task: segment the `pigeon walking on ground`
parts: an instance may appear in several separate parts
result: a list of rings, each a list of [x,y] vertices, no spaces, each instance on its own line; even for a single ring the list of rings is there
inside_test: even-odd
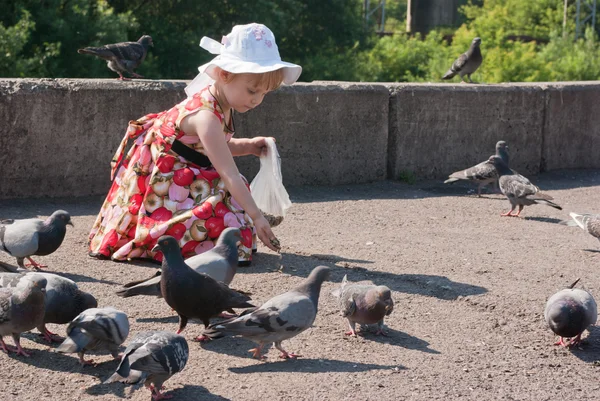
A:
[[[572,346],[578,345],[581,341],[581,336],[584,330],[590,326],[595,324],[597,320],[597,305],[591,294],[585,290],[574,288],[579,279],[568,288],[561,290],[547,300],[544,316],[547,323],[553,332],[561,338],[555,345]]]
[[[94,308],[98,305],[96,299],[90,294],[80,290],[75,282],[69,279],[50,273],[26,272],[22,273],[0,273],[0,288],[10,288],[18,286],[21,283],[33,280],[37,277],[42,277],[47,280],[46,289],[44,321],[36,327],[48,342],[57,341],[63,341],[52,337],[57,334],[52,333],[46,328],[46,324],[50,323],[57,324],[66,324],[70,322],[80,313],[89,308]]]
[[[473,39],[468,50],[457,58],[452,65],[442,78],[445,80],[452,79],[457,74],[459,74],[462,83],[464,83],[464,76],[467,75],[470,83],[474,83],[471,79],[471,74],[475,72],[480,66],[483,60],[480,48],[481,40],[479,37]]]
[[[342,316],[346,318],[348,322],[350,330],[344,334],[349,335],[356,336],[355,324],[358,323],[362,325],[377,324],[378,328],[376,335],[387,335],[383,330],[384,317],[390,315],[394,307],[390,289],[384,286],[349,284],[347,280],[347,276],[344,276],[340,288],[333,292],[334,296],[339,297],[339,303]]]
[[[89,365],[95,362],[92,360],[85,360],[84,355],[86,351],[95,351],[108,350],[115,359],[119,358],[119,347],[125,340],[129,333],[129,322],[125,313],[112,307],[107,307],[103,308],[91,308],[86,310],[77,316],[69,325],[67,329],[67,337],[61,345],[57,348],[57,352],[66,353],[78,353],[79,358],[81,365]]]
[[[238,259],[237,245],[241,240],[241,234],[239,229],[235,228],[226,228],[220,235],[215,247],[201,254],[197,255],[185,260],[185,263],[196,272],[206,274],[215,280],[229,285],[233,279],[237,271]],[[124,285],[123,288],[115,292],[122,297],[128,297],[140,295],[144,295],[162,297],[160,289],[161,273],[159,270],[153,277],[144,280],[132,282]]]
[[[0,348],[8,354],[9,350],[3,340],[3,336],[12,335],[16,348],[17,355],[30,356],[20,345],[20,334],[39,326],[43,322],[45,307],[45,289],[47,282],[45,278],[38,275],[29,280],[21,282],[14,288],[4,288],[0,289]]]
[[[210,336],[219,333],[229,333],[242,336],[257,343],[257,347],[250,350],[255,358],[262,359],[262,348],[267,344],[272,342],[281,353],[280,358],[286,359],[301,356],[293,353],[289,353],[282,348],[281,342],[291,338],[310,328],[317,315],[319,296],[322,284],[329,277],[330,269],[325,266],[317,266],[301,285],[290,291],[272,298],[259,307],[246,311],[239,316],[210,326],[206,333]]]
[[[170,236],[161,236],[152,251],[154,252],[160,250],[164,253],[160,286],[163,297],[167,303],[179,316],[179,327],[177,334],[181,333],[186,326],[189,319],[200,319],[206,327],[210,326],[210,317],[214,317],[225,311],[233,312],[232,308],[246,308],[255,306],[247,302],[250,298],[231,289],[225,284],[217,281],[206,275],[197,273],[186,264],[181,254],[177,240]],[[204,341],[209,339],[203,335],[196,338],[196,341]]]
[[[189,357],[189,350],[187,342],[184,337],[167,331],[146,331],[138,334],[132,339],[124,352],[120,363],[115,373],[103,383],[121,382],[133,384],[145,379],[144,385],[150,389],[153,401],[171,397],[160,393],[163,383],[175,374],[183,370]]]
[[[148,35],[144,35],[136,42],[123,42],[114,44],[110,44],[99,47],[86,47],[77,51],[81,54],[90,54],[108,61],[107,62],[108,68],[120,75],[118,80],[127,80],[122,76],[125,72],[135,78],[144,78],[133,71],[143,62],[146,57],[149,47],[153,46],[152,38]]]
[[[445,184],[454,182],[460,180],[466,180],[476,182],[478,185],[478,196],[481,197],[481,189],[482,187],[491,183],[496,187],[498,181],[499,175],[497,170],[493,163],[487,160],[476,165],[466,169],[452,173],[446,181],[444,181]],[[508,144],[504,141],[498,141],[496,145],[496,156],[499,156],[508,167],[509,163]]]
[[[36,255],[49,255],[58,249],[63,242],[66,232],[66,225],[74,226],[71,221],[69,213],[63,210],[58,210],[45,220],[35,218],[31,219],[7,220],[0,220],[0,249],[16,258],[19,266],[25,268],[24,259],[27,259],[34,268],[39,269],[47,266],[39,264],[30,257]]]
[[[518,217],[524,206],[536,204],[544,204],[560,210],[563,208],[550,200],[554,200],[550,195],[540,192],[539,188],[531,183],[527,178],[510,169],[499,156],[491,156],[489,160],[494,164],[499,174],[499,186],[503,194],[507,197],[511,204],[511,210],[501,216]],[[520,208],[516,214],[512,213],[517,206]]]
[[[560,222],[569,226],[577,226],[590,234],[600,240],[600,215],[596,214],[581,214],[570,212],[571,220]]]

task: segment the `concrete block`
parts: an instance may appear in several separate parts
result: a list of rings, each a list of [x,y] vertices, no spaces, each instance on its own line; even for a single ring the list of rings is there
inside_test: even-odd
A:
[[[388,154],[388,178],[399,179],[408,175],[421,179],[428,178],[442,179],[455,171],[463,169],[485,160],[494,153],[496,141],[505,140],[509,145],[512,167],[525,175],[538,173],[540,169],[543,124],[544,118],[544,94],[542,88],[532,84],[486,85],[418,84],[390,84],[390,116]]]
[[[315,82],[310,84],[296,84],[290,87],[284,87],[266,96],[264,102],[256,109],[246,113],[236,115],[236,136],[244,137],[261,136],[275,136],[282,161],[284,185],[332,185],[367,182],[386,179],[388,130],[388,91],[384,85],[335,82]],[[239,160],[238,167],[251,179],[259,169],[259,160],[247,157]]]
[[[549,170],[569,168],[600,168],[600,82],[571,82],[567,83],[549,84],[546,90],[547,96],[547,106],[542,154],[542,165],[545,170]]]

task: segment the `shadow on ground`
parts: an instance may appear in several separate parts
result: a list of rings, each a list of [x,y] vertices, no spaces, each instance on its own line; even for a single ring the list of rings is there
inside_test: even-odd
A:
[[[313,359],[299,358],[294,360],[279,360],[281,361],[263,363],[259,362],[254,364],[242,367],[232,367],[228,368],[231,372],[242,374],[270,372],[291,372],[314,373],[339,372],[364,372],[374,370],[405,370],[406,367],[399,365],[382,365],[327,359]]]
[[[284,251],[281,258],[277,255],[259,253],[254,255],[252,267],[238,269],[238,274],[253,274],[277,271],[283,266],[282,273],[303,277],[307,277],[315,266],[324,265],[333,269],[329,281],[334,282],[341,282],[344,275],[348,275],[349,281],[354,282],[369,280],[379,285],[387,285],[391,290],[411,294],[417,294],[447,300],[454,300],[461,296],[479,295],[487,292],[486,288],[465,283],[455,282],[444,276],[421,274],[397,274],[386,272],[369,270],[363,267],[351,265],[347,268],[339,266],[335,262],[353,260],[334,255],[303,255],[292,253],[288,253]],[[370,261],[359,261],[363,263],[373,263]]]

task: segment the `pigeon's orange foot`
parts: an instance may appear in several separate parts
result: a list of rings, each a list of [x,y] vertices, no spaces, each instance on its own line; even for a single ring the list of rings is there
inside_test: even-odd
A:
[[[205,343],[211,340],[210,339],[208,336],[207,336],[203,334],[193,339],[195,340],[192,341],[198,342]]]
[[[282,359],[295,359],[299,357],[301,357],[301,355],[293,353],[282,352],[279,357]]]
[[[20,344],[18,342],[17,344],[16,355],[22,355],[26,357],[30,357],[30,354],[24,351]]]
[[[64,338],[61,337],[56,334],[51,332],[47,330],[46,330],[42,333],[38,335],[43,336],[44,340],[49,343],[55,342],[60,343],[58,342],[63,342]]]
[[[27,261],[28,259],[30,263],[26,263],[25,266],[28,267],[33,267],[37,269],[45,268],[49,267],[47,265],[43,265],[36,262],[31,258],[29,257],[27,257]]]
[[[80,362],[81,366],[95,366],[97,365],[94,361],[93,359],[85,360],[82,355],[82,357],[80,357]]]
[[[239,316],[236,314],[231,314],[227,312],[222,312],[217,316],[220,318],[228,319],[231,318]]]
[[[252,352],[252,357],[261,360],[266,359],[266,356],[262,355],[261,354],[262,350],[262,346],[260,346],[249,350],[249,352]]]
[[[133,78],[144,78],[144,77],[136,73],[133,73],[131,74]]]
[[[350,331],[345,332],[344,335],[353,337],[357,337],[357,335],[355,331],[350,330]]]
[[[508,217],[518,217],[518,214],[512,214],[512,210],[509,211],[503,214],[501,214],[501,216]]]
[[[164,389],[164,386],[159,389],[158,389],[151,385],[150,388],[150,389],[152,393],[152,400],[157,401],[163,399],[169,399],[173,397],[173,395],[169,395],[163,394],[159,391],[162,389]]]
[[[378,329],[375,333],[376,336],[380,336],[379,335],[387,337],[388,336],[387,332],[386,332],[382,329]]]

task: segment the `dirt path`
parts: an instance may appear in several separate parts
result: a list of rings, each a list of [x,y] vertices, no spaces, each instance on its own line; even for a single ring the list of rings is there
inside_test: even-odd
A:
[[[283,245],[282,258],[261,247],[252,268],[241,268],[232,285],[253,293],[254,301],[261,302],[299,283],[313,267],[321,264],[333,267],[331,281],[324,284],[315,327],[284,344],[285,348],[304,355],[296,361],[279,361],[277,352],[270,350],[267,363],[251,360],[247,351],[253,344],[241,338],[226,338],[201,346],[190,341],[191,356],[186,369],[166,382],[166,390],[178,400],[481,400],[600,400],[600,383],[597,363],[600,359],[600,330],[593,328],[589,341],[573,351],[551,346],[555,338],[542,320],[546,298],[578,278],[600,300],[600,242],[579,229],[556,224],[572,211],[600,213],[600,171],[568,171],[533,177],[533,181],[556,198],[563,211],[540,205],[525,208],[523,219],[499,217],[510,204],[498,194],[481,199],[466,194],[469,185],[446,186],[426,181],[412,185],[390,182],[328,188],[297,188],[290,190],[295,204],[286,220],[275,231]],[[69,231],[62,247],[52,255],[40,258],[50,269],[74,280],[97,297],[101,306],[115,306],[129,314],[132,333],[149,329],[177,330],[177,319],[163,300],[139,297],[123,299],[113,294],[120,284],[151,275],[155,267],[99,261],[86,256],[86,237],[101,203],[99,198],[0,202],[0,219],[49,215],[55,209],[64,208],[72,214],[75,228]],[[33,333],[27,333],[21,344],[33,354],[29,359],[0,354],[2,400],[149,400],[149,391],[120,384],[100,385],[117,366],[109,355],[98,356],[98,368],[79,367],[75,355],[56,354]],[[370,281],[391,287],[397,308],[386,322],[390,337],[344,338],[345,324],[330,293],[347,273],[349,281]],[[189,340],[201,332],[201,325],[192,323],[184,333]],[[50,325],[50,329],[64,335],[65,327]],[[6,254],[0,254],[0,261],[13,262]]]

